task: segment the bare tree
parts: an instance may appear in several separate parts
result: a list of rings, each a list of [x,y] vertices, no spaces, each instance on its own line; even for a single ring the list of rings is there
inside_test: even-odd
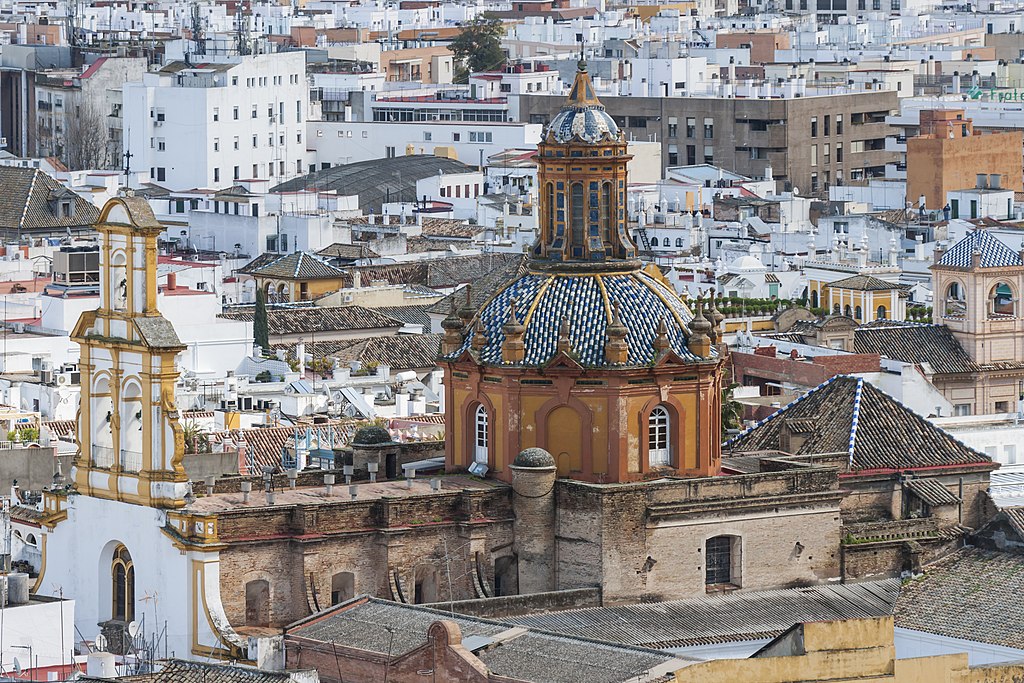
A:
[[[111,165],[108,130],[105,117],[92,103],[86,101],[76,103],[74,114],[69,110],[65,117],[63,144],[63,160],[71,170],[106,169]]]

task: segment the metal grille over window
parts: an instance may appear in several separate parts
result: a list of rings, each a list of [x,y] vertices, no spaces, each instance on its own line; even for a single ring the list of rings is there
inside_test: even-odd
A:
[[[705,582],[707,585],[726,584],[731,582],[731,538],[726,536],[720,536],[706,540],[706,578]]]

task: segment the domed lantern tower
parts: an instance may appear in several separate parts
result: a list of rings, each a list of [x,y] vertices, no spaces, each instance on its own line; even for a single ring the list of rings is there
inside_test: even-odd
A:
[[[654,265],[643,268],[627,230],[626,199],[628,154],[624,136],[595,95],[585,62],[581,62],[567,102],[545,130],[537,155],[540,196],[539,235],[531,250],[528,272],[502,286],[479,310],[454,310],[443,322],[442,363],[445,369],[447,442],[445,463],[450,471],[466,470],[475,463],[486,465],[491,475],[510,482],[515,455],[528,448],[544,448],[555,460],[558,476],[593,482],[627,482],[667,475],[702,476],[718,473],[720,462],[720,415],[722,364],[715,345],[719,338],[715,311],[687,307]]]

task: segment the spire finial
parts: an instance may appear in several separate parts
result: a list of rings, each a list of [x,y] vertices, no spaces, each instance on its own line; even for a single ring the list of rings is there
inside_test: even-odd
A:
[[[559,352],[569,353],[571,351],[570,332],[570,327],[568,318],[563,315],[559,329],[559,333],[556,350]]]
[[[668,328],[664,316],[662,316],[659,323],[653,345],[656,355],[660,355],[670,348],[670,344],[668,336]]]

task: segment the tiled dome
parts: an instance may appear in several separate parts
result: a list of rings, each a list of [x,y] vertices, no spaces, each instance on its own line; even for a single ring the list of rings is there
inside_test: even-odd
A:
[[[617,141],[620,135],[618,126],[602,105],[583,107],[569,106],[562,109],[551,122],[545,137],[550,141],[561,143],[579,142],[594,144],[611,141]]]
[[[607,329],[617,304],[619,320],[626,329],[625,340],[629,347],[627,365],[636,366],[651,362],[655,357],[654,341],[661,320],[667,324],[669,347],[683,359],[697,360],[687,347],[688,335],[686,326],[694,317],[673,290],[642,270],[628,273],[571,275],[567,274],[530,273],[512,282],[494,296],[478,314],[487,343],[479,350],[479,359],[483,364],[502,365],[503,327],[508,323],[513,299],[518,323],[524,327],[525,356],[522,365],[540,366],[555,357],[562,320],[567,322],[571,352],[581,365],[589,367],[606,366],[605,346],[608,341]],[[470,348],[473,335],[469,334],[453,357]]]
[[[622,135],[617,125],[597,98],[587,71],[585,62],[581,61],[570,94],[566,103],[550,123],[543,136],[545,141],[564,144],[571,143],[595,144],[619,141]]]

